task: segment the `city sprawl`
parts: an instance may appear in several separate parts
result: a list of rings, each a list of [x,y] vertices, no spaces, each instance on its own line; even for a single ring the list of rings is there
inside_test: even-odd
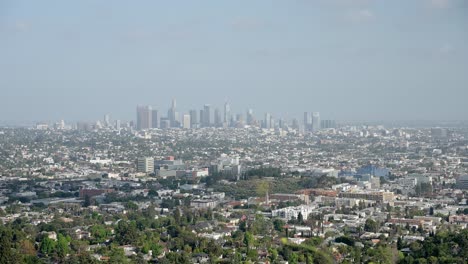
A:
[[[267,114],[262,121],[255,120],[252,110],[248,110],[246,119],[241,115],[233,116],[227,103],[222,114],[217,108],[212,119],[210,107],[206,104],[197,119],[197,110],[179,116],[174,101],[166,117],[158,117],[158,112],[150,107],[138,107],[136,122],[111,121],[109,115],[97,123],[81,122],[67,125],[63,120],[53,125],[39,123],[33,128],[0,128],[0,206],[1,236],[0,259],[29,263],[394,263],[466,263],[468,256],[468,210],[467,201],[468,179],[468,129],[461,127],[393,127],[377,125],[341,124],[332,120],[320,120],[319,113],[304,113],[304,120],[287,122]]]

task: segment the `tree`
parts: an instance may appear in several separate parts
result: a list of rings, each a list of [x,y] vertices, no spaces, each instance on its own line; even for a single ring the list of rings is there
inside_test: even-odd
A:
[[[262,181],[258,183],[256,188],[256,192],[259,197],[265,196],[268,192],[269,194],[270,186],[270,185],[268,181]]]
[[[66,237],[61,234],[58,234],[57,242],[56,247],[57,255],[61,258],[63,259],[68,254],[70,250],[69,246],[69,242],[71,239]]]
[[[122,248],[114,247],[111,250],[110,254],[109,252],[109,263],[120,263],[124,264],[125,263],[129,263],[129,261],[125,256],[124,251]]]
[[[269,257],[272,263],[274,263],[278,258],[278,251],[274,248],[270,248],[268,249]]]
[[[298,264],[298,257],[297,253],[293,252],[292,252],[289,257],[288,259],[288,263],[294,264]]]
[[[13,238],[13,234],[11,230],[5,229],[7,230],[2,230],[2,228],[0,228],[0,264],[19,263],[20,263],[20,257],[19,255],[14,248],[14,244],[12,242]]]
[[[123,220],[118,223],[118,224],[115,230],[116,238],[117,241],[122,245],[130,244],[134,244],[138,239],[138,235],[139,236],[135,221],[128,222]]]
[[[301,212],[299,212],[297,219],[298,224],[303,224],[304,218],[303,220],[303,216]]]
[[[251,233],[247,231],[244,236],[244,242],[246,246],[248,249],[252,247],[254,242],[254,237]]]
[[[364,226],[364,230],[368,232],[377,232],[379,227],[378,223],[375,221],[369,218],[370,219],[367,219]]]
[[[22,240],[20,243],[20,251],[22,255],[25,255],[36,256],[37,253],[33,243],[29,240]]]
[[[91,197],[89,195],[85,195],[84,200],[83,207],[90,207],[88,206],[92,205]]]
[[[282,232],[284,229],[285,222],[283,220],[279,219],[274,219],[273,222],[274,229],[279,232]]]
[[[134,210],[134,211],[138,209],[137,203],[136,205],[134,202],[128,201],[130,202],[127,202],[125,206],[126,208],[126,209],[130,210]]]
[[[397,240],[397,249],[400,250],[403,248],[403,241],[400,235]]]
[[[41,253],[45,255],[49,255],[55,251],[56,246],[56,242],[48,237],[45,237],[42,241],[39,249]]]
[[[93,225],[89,230],[93,239],[94,242],[97,243],[101,243],[105,241],[107,241],[106,240],[110,234],[110,233],[104,226],[97,224],[95,225]]]

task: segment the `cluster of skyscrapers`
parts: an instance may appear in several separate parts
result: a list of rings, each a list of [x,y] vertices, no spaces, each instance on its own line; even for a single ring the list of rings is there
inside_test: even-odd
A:
[[[222,113],[219,108],[212,108],[209,104],[205,104],[201,110],[190,110],[188,113],[180,114],[177,110],[176,100],[173,98],[171,106],[168,111],[166,116],[161,116],[158,110],[151,107],[153,106],[137,106],[137,113],[136,126],[137,130],[143,130],[153,128],[184,128],[221,127],[243,127],[246,125],[267,128],[265,129],[291,127],[297,129],[302,128],[295,118],[289,125],[282,119],[276,119],[269,113],[265,113],[263,120],[257,120],[252,109],[248,109],[245,116],[245,121],[243,114],[232,114],[230,104],[226,102],[224,105],[224,110]],[[318,112],[309,113],[305,111],[303,127],[304,131],[316,131],[322,128],[335,128],[335,122],[331,120],[320,120],[320,116]]]

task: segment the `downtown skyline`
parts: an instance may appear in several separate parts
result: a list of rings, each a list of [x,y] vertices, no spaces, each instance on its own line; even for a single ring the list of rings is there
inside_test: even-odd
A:
[[[305,109],[316,109],[337,120],[466,120],[468,109],[465,105],[468,63],[467,2],[458,0],[378,1],[350,1],[346,0],[285,2],[255,1],[247,5],[225,2],[186,3],[182,5],[149,1],[129,5],[115,0],[112,5],[101,1],[82,1],[74,3],[20,1],[3,1],[0,7],[0,56],[1,88],[0,120],[30,121],[35,120],[93,120],[107,112],[120,119],[133,119],[134,105],[154,105],[161,109],[167,107],[167,98],[175,97],[188,110],[206,102],[230,102],[237,113],[253,107],[256,113],[301,117]]]

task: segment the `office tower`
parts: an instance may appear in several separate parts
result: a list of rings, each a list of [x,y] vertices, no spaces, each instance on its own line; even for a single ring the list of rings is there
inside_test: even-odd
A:
[[[239,113],[239,114],[236,115],[236,119],[237,127],[243,127],[244,125],[244,120],[243,115]]]
[[[111,125],[110,120],[110,116],[111,115],[107,114],[105,115],[104,116],[104,124],[106,127],[110,127]]]
[[[293,129],[297,129],[295,130],[299,129],[299,124],[298,120],[294,118],[292,121],[292,125],[291,123]]]
[[[121,128],[121,121],[119,120],[115,120],[115,128],[116,130],[120,130]]]
[[[267,129],[270,129],[271,127],[271,117],[270,113],[265,113],[264,122],[263,124],[265,125],[263,127]]]
[[[285,128],[284,127],[284,120],[281,118],[279,118],[278,121],[278,127],[281,129]]]
[[[151,106],[137,106],[137,130],[141,130],[148,129],[152,127],[152,110]]]
[[[204,111],[202,108],[199,113],[199,119],[200,117],[199,123],[200,127],[204,127],[205,123],[204,118],[205,118]]]
[[[191,128],[191,121],[190,114],[184,114],[182,120],[182,126],[184,129],[188,129]]]
[[[182,122],[181,123],[180,116],[179,112],[175,111],[174,114],[174,122],[172,126],[173,127],[180,127]]]
[[[253,125],[255,120],[254,121],[253,111],[252,109],[248,109],[247,114],[246,120],[248,125]]]
[[[304,131],[310,131],[312,127],[312,116],[310,112],[304,112],[304,122],[303,120]]]
[[[336,122],[333,120],[321,120],[321,127],[322,129],[326,128],[324,129],[331,128],[336,128]]]
[[[227,102],[224,105],[224,115],[223,122],[224,122],[226,126],[230,126],[231,117],[230,106]]]
[[[153,173],[154,171],[154,159],[149,157],[145,157],[141,158],[138,158],[137,163],[137,171],[140,172],[149,173]]]
[[[232,113],[230,117],[230,123],[229,121],[230,127],[235,126],[236,120],[234,115]]]
[[[198,114],[197,110],[190,110],[190,122],[191,128],[199,128],[198,115]]]
[[[170,120],[167,118],[160,118],[160,128],[162,129],[166,129],[170,128]]]
[[[320,129],[321,127],[320,117],[319,112],[313,112],[312,115],[312,131],[316,131]]]
[[[214,123],[216,127],[220,127],[222,126],[222,122],[220,110],[217,108],[215,108],[214,115]]]
[[[159,122],[159,115],[158,110],[154,109],[152,111],[152,128],[158,128],[160,127]]]
[[[170,122],[170,126],[173,127],[176,125],[176,100],[174,99],[172,99],[172,101],[170,109],[168,110],[168,114],[167,118],[168,118]]]
[[[210,127],[212,122],[211,121],[211,108],[209,104],[205,104],[204,106],[203,113],[203,121],[204,127]]]

